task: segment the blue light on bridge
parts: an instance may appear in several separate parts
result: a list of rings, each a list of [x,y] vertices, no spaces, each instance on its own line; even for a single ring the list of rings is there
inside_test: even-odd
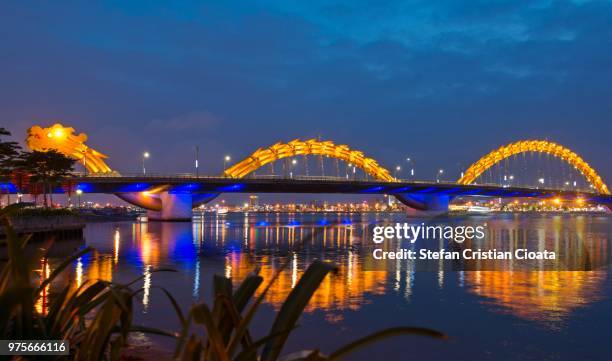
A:
[[[293,219],[294,220],[290,220],[288,223],[289,226],[299,226],[300,224],[297,220]]]
[[[407,191],[413,189],[413,187],[405,186],[407,187],[403,187],[396,189],[393,190],[394,193],[402,193]]]
[[[321,219],[318,223],[320,224],[318,225],[322,225],[324,226],[329,224],[329,221],[326,219]]]
[[[429,187],[427,188],[426,188],[416,191],[418,193],[432,193],[437,191],[439,189],[435,187]]]
[[[174,194],[189,194],[199,190],[201,187],[201,185],[193,183],[188,183],[190,184],[185,184],[172,187],[169,193]]]
[[[219,192],[237,192],[242,190],[245,188],[245,184],[232,184],[234,185],[230,185],[217,188]]]
[[[259,222],[255,225],[262,227],[268,226],[269,224],[269,223],[265,221],[261,221]]]
[[[457,195],[478,195],[481,191],[482,190],[476,189],[467,189],[462,191]]]
[[[383,191],[384,189],[384,187],[382,186],[377,186],[375,187],[367,188],[361,191],[361,193],[379,193]]]
[[[90,183],[80,183],[76,185],[76,190],[79,190],[85,193],[92,192],[93,188],[93,185]]]
[[[443,189],[438,192],[439,194],[444,195],[453,195],[457,194],[460,189],[458,188],[452,188],[450,189]]]
[[[140,192],[145,191],[151,187],[151,185],[147,183],[134,183],[132,184],[128,184],[123,186],[118,189],[118,193],[125,193]]]

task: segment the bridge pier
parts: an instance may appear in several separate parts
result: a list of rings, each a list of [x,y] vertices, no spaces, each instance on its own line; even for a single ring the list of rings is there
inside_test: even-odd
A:
[[[158,194],[161,202],[161,210],[159,211],[147,210],[147,218],[152,221],[164,221],[187,222],[191,222],[193,214],[192,209],[193,206],[192,195],[188,193],[176,193],[162,192]]]
[[[400,202],[409,207],[409,214],[422,215],[438,215],[446,213],[449,211],[449,207],[451,196],[443,194],[418,194],[415,193],[411,194],[396,194],[395,196]]]

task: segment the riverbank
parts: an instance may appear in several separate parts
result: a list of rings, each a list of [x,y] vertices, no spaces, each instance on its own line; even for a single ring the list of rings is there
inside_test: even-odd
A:
[[[15,213],[11,218],[11,222],[16,233],[19,235],[32,234],[31,241],[35,241],[44,240],[52,238],[56,240],[81,239],[83,235],[83,230],[85,227],[85,223],[84,219],[74,212],[66,209],[41,209],[34,208],[30,209],[22,209]],[[0,230],[0,239],[4,239],[7,236],[3,227]]]

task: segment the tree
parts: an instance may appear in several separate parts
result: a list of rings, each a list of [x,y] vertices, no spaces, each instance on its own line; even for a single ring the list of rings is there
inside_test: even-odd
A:
[[[48,207],[47,195],[50,195],[51,206],[53,202],[51,195],[54,187],[59,185],[68,178],[73,170],[75,160],[68,157],[54,150],[49,150],[42,152],[38,151],[26,152],[22,153],[21,157],[20,168],[29,174],[32,185],[37,184],[42,184],[44,205]]]
[[[8,183],[14,170],[17,165],[19,158],[21,147],[17,142],[11,141],[6,141],[2,138],[11,135],[11,133],[3,127],[0,127],[0,182]],[[11,194],[7,193],[7,203],[11,202],[10,201],[10,195]]]

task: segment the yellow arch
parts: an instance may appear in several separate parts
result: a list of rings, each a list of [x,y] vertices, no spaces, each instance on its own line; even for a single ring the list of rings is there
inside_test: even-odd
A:
[[[37,125],[28,129],[26,141],[27,145],[31,150],[38,151],[44,151],[52,149],[81,162],[86,167],[89,172],[96,173],[112,173],[111,168],[102,160],[109,157],[91,148],[84,144],[87,139],[87,135],[83,133],[76,135],[73,127],[65,127],[61,124],[57,123],[52,126],[44,128]]]
[[[476,180],[482,173],[499,162],[514,155],[525,152],[541,152],[549,154],[561,159],[573,166],[584,175],[589,182],[600,194],[610,194],[608,188],[594,169],[578,155],[569,149],[553,142],[538,140],[527,140],[512,143],[501,147],[489,153],[481,158],[467,169],[463,177],[457,182],[460,184],[470,184]]]
[[[351,149],[346,145],[337,145],[331,141],[319,141],[315,139],[311,139],[304,141],[296,139],[286,143],[277,143],[267,148],[259,148],[248,157],[229,168],[224,173],[225,176],[233,178],[241,178],[269,163],[285,158],[300,155],[323,155],[342,160],[348,163],[353,164],[372,176],[378,179],[391,182],[396,180],[388,170],[380,166],[376,160],[364,156],[363,152]]]

